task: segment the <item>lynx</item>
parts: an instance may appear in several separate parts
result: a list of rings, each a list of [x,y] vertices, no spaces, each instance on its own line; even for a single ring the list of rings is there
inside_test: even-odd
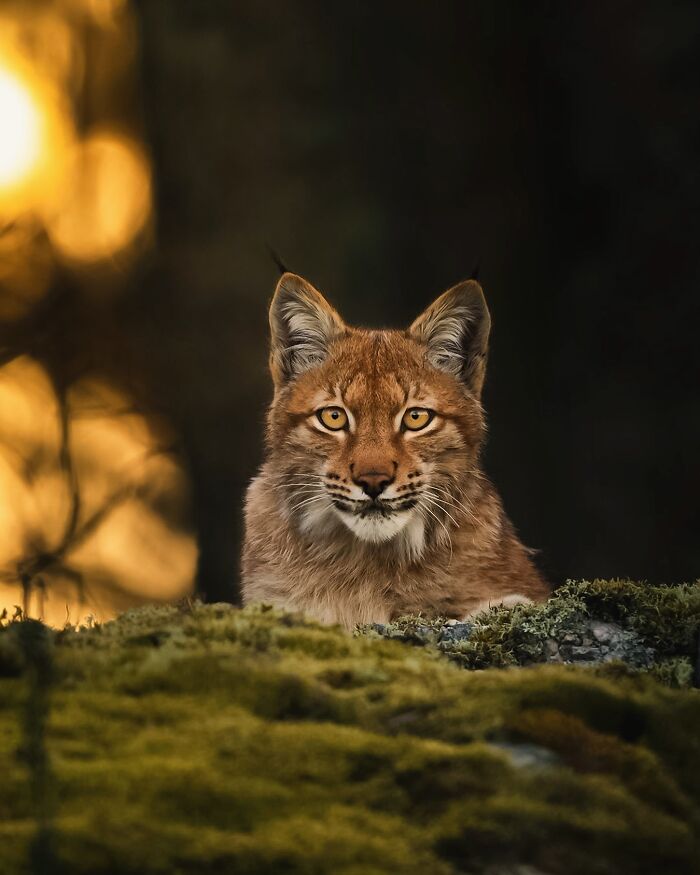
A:
[[[386,622],[407,613],[462,619],[490,605],[546,599],[548,589],[505,514],[499,496],[479,466],[486,426],[481,401],[491,320],[480,284],[470,279],[447,290],[405,331],[364,330],[347,326],[321,294],[303,278],[286,272],[278,283],[270,308],[270,367],[275,389],[267,422],[266,460],[248,488],[242,572],[244,603],[263,602],[351,628],[357,624]]]

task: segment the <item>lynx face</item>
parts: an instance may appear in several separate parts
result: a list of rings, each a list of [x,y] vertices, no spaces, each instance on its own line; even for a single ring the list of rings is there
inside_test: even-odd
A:
[[[490,321],[481,289],[473,280],[452,288],[437,300],[407,331],[368,331],[349,328],[316,290],[299,277],[285,273],[278,286],[270,311],[272,337],[271,366],[276,391],[269,417],[269,450],[278,488],[288,516],[302,532],[321,539],[336,526],[345,526],[360,540],[376,543],[394,541],[415,558],[421,554],[428,531],[439,538],[447,520],[469,512],[468,501],[460,489],[464,478],[476,464],[485,426],[480,402]]]
[[[480,285],[471,280],[447,290],[405,331],[370,331],[348,327],[322,296],[301,277],[283,274],[270,307],[271,342],[270,365],[276,391],[268,415],[266,460],[247,491],[246,534],[242,560],[243,599],[309,614],[324,623],[339,623],[350,629],[362,623],[385,623],[406,614],[464,618],[492,604],[511,604],[546,598],[549,591],[506,517],[499,496],[481,470],[478,457],[485,427],[480,401],[491,322]]]

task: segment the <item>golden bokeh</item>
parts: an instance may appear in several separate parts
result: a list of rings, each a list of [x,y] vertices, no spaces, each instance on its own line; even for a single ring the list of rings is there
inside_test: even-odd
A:
[[[168,602],[192,593],[197,555],[196,541],[178,516],[187,501],[187,482],[179,463],[159,446],[159,440],[148,420],[135,409],[130,397],[105,380],[83,378],[71,389],[65,402],[69,421],[69,470],[62,455],[60,405],[47,373],[34,359],[24,355],[0,369],[0,608],[12,612],[15,605],[53,625],[84,622],[89,616],[104,622],[126,607],[149,600]],[[28,572],[23,590],[23,570]],[[167,519],[161,511],[171,509]]]
[[[63,185],[65,164],[72,136],[71,121],[60,92],[48,78],[43,77],[33,65],[5,39],[2,24],[0,20],[0,118],[2,122],[2,134],[0,138],[0,221],[10,221],[28,213],[38,213],[54,207]]]
[[[136,408],[132,399],[114,383],[95,376],[72,377],[62,399],[47,369],[32,356],[20,354],[0,367],[0,611],[19,605],[24,612],[58,626],[94,618],[103,621],[129,606],[149,600],[170,601],[192,593],[198,546],[187,525],[188,485],[180,462],[162,446],[173,441],[165,426]],[[127,283],[132,258],[142,252],[152,224],[151,162],[138,137],[137,112],[127,113],[121,97],[128,89],[138,43],[135,21],[127,0],[55,0],[33,3],[17,0],[4,6],[0,19],[0,323],[9,333],[31,315],[44,295],[59,296],[67,286],[81,295],[98,295]],[[34,337],[15,346],[18,352],[31,347]],[[54,360],[52,372],[62,370]]]
[[[8,70],[0,68],[0,116],[3,122],[3,134],[0,140],[0,189],[5,189],[23,180],[35,167],[42,149],[44,136],[40,111],[26,85]]]
[[[151,208],[151,187],[149,163],[141,147],[128,137],[109,131],[97,131],[75,146],[67,174],[66,187],[70,194],[63,202],[60,209],[48,221],[48,230],[53,243],[65,258],[81,262],[92,263],[113,257],[133,243],[148,221]]]
[[[92,17],[95,22],[103,27],[107,27],[114,26],[115,22],[125,11],[127,4],[126,0],[82,0],[82,6]]]

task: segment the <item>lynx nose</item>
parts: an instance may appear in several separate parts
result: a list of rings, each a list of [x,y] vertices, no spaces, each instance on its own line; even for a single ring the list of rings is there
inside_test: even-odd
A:
[[[353,482],[362,488],[365,493],[372,499],[376,499],[394,479],[393,475],[384,471],[371,470],[358,473],[353,473]]]

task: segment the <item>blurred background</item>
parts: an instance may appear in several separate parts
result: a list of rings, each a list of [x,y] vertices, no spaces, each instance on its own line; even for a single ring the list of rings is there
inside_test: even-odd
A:
[[[468,275],[477,261],[495,324],[485,400],[492,430],[484,462],[525,542],[541,550],[540,565],[551,579],[624,576],[664,583],[695,579],[700,572],[698,527],[700,198],[700,6],[651,0],[607,4],[468,0],[425,3],[240,0],[4,0],[0,12],[0,609],[22,609],[57,624],[106,617],[130,605],[200,593],[208,599],[236,600],[243,491],[261,458],[263,416],[271,393],[266,367],[266,308],[278,274],[266,246],[324,291],[350,323],[403,327],[443,289]]]

